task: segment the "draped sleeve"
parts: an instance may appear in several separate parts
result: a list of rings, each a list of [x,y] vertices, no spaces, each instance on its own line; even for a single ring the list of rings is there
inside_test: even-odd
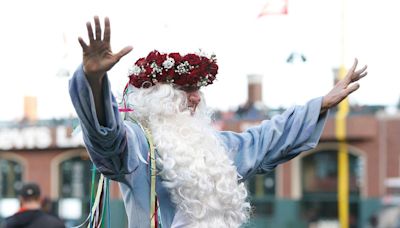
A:
[[[242,133],[238,133],[227,131],[220,132],[222,141],[239,172],[244,180],[256,173],[264,173],[272,170],[278,165],[293,158],[302,152],[315,148],[318,143],[324,127],[327,118],[328,112],[320,114],[322,101],[322,97],[308,101],[304,106],[294,106],[288,109],[284,113],[275,116],[268,120],[263,121],[260,125],[248,129]]]
[[[139,164],[139,157],[147,154],[148,148],[147,141],[143,132],[137,124],[127,121],[123,121],[120,115],[117,102],[111,91],[109,81],[107,75],[103,78],[103,95],[106,122],[104,126],[100,125],[97,117],[94,100],[91,89],[83,70],[83,66],[80,65],[69,82],[69,91],[72,102],[80,121],[80,123],[86,148],[97,169],[106,176],[114,180],[123,181],[125,175],[129,174],[135,171]]]

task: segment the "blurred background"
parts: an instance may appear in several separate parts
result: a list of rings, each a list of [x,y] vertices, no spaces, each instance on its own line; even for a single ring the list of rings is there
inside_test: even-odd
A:
[[[215,127],[222,130],[240,131],[280,113],[293,104],[303,104],[312,98],[325,95],[340,75],[339,69],[349,68],[357,57],[359,61],[359,67],[368,64],[368,76],[360,82],[361,88],[349,97],[349,111],[346,116],[345,139],[337,139],[337,110],[332,110],[318,147],[279,167],[272,173],[256,176],[247,183],[255,211],[250,223],[255,227],[340,227],[340,203],[338,173],[342,163],[338,157],[340,144],[346,145],[348,198],[345,203],[348,210],[346,223],[351,227],[397,227],[400,213],[397,206],[400,202],[400,148],[399,81],[397,61],[400,52],[398,27],[400,2],[393,0],[210,0],[91,1],[87,0],[52,1],[35,0],[0,1],[0,52],[2,75],[0,81],[0,220],[19,210],[17,192],[23,182],[34,181],[41,185],[44,204],[49,212],[62,218],[69,227],[78,225],[86,219],[89,211],[92,167],[80,135],[71,133],[79,123],[69,98],[68,81],[82,60],[81,49],[76,39],[80,36],[87,40],[85,22],[93,20],[94,15],[110,17],[112,32],[111,43],[115,52],[129,44],[135,48],[109,72],[113,93],[119,98],[127,81],[127,70],[136,60],[154,49],[164,52],[174,51],[216,53],[220,69],[216,82],[203,90],[208,104],[215,112]],[[111,227],[126,227],[126,216],[117,184],[111,183]]]

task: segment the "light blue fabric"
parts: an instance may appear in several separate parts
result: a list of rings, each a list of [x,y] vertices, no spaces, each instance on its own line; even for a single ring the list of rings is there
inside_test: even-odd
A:
[[[106,126],[100,126],[96,115],[94,101],[91,90],[83,71],[82,65],[80,65],[70,81],[69,89],[72,102],[80,120],[85,144],[91,158],[99,171],[109,178],[120,182],[120,188],[122,193],[130,228],[149,228],[150,180],[146,164],[139,160],[139,156],[147,158],[149,147],[145,136],[141,128],[136,123],[121,120],[116,101],[110,89],[108,78],[104,76],[103,91],[106,121]],[[270,120],[265,120],[258,126],[249,129],[242,133],[237,133],[225,131],[219,132],[221,143],[225,146],[237,169],[244,181],[256,173],[263,173],[273,170],[277,165],[293,158],[301,152],[314,148],[318,142],[326,120],[327,113],[320,115],[322,97],[310,101],[304,106],[291,107],[282,114],[275,116]],[[163,224],[167,228],[171,226],[175,213],[175,207],[171,201],[169,194],[162,185],[162,180],[157,176],[156,190],[158,195]]]

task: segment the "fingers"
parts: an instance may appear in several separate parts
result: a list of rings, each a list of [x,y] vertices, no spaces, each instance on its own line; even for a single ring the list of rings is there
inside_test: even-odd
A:
[[[117,61],[130,52],[133,48],[132,46],[128,46],[122,49],[122,50],[115,54],[115,55],[117,59]]]
[[[367,75],[369,73],[366,71],[367,67],[366,64],[362,69],[358,70],[355,72],[353,74],[351,78],[351,81],[348,83],[357,81],[359,80]]]
[[[92,27],[90,22],[87,22],[86,24],[89,40],[91,44],[94,40],[94,37]]]
[[[354,73],[354,72],[356,68],[358,63],[358,59],[356,57],[352,66],[348,71],[345,78],[344,77],[344,82],[347,84],[349,84],[352,80]]]
[[[369,73],[367,72],[363,72],[363,73],[359,75],[359,79],[364,77]]]
[[[354,73],[354,72],[357,67],[358,63],[358,59],[356,57],[354,60],[353,66],[350,68],[349,73],[352,72],[350,73]]]
[[[88,22],[86,23],[88,34],[88,35],[90,42],[97,41],[101,41],[102,37],[101,35],[102,31],[99,18],[100,17],[96,16],[94,17],[95,31],[95,37],[94,35],[92,26],[90,22]],[[109,18],[107,17],[105,17],[105,21],[104,40],[106,42],[110,42],[110,38],[111,32]]]
[[[95,24],[95,28],[96,40],[100,41],[101,39],[101,30],[100,21],[98,16],[95,16],[94,19]]]
[[[345,93],[348,95],[352,93],[358,89],[359,89],[360,85],[357,83],[355,83],[349,86],[345,89]]]
[[[105,22],[104,35],[104,41],[109,43],[110,41],[111,31],[109,18],[107,17],[105,17],[105,21],[104,24]]]
[[[360,74],[366,70],[367,69],[367,65],[364,66],[364,67],[359,70],[358,70],[354,73],[358,75]]]
[[[78,37],[78,40],[84,52],[88,47],[88,46],[81,37]]]
[[[359,59],[355,58],[353,65],[348,72],[346,76],[344,81],[347,85],[351,83],[359,80],[367,75],[367,70],[366,72],[367,66],[367,65],[364,66],[360,69],[356,71],[356,69],[358,64],[358,60]]]
[[[360,74],[355,74],[352,79],[351,82],[355,82],[366,76],[368,73],[369,72],[363,72]]]

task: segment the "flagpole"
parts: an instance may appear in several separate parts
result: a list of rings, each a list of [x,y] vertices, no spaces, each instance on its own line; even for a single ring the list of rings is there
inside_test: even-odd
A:
[[[339,143],[338,156],[338,210],[340,226],[342,228],[349,228],[349,165],[348,150],[346,140],[346,130],[347,126],[346,119],[349,112],[349,102],[347,98],[341,102],[338,107],[338,111],[336,115],[336,137]],[[345,59],[345,34],[346,4],[346,0],[342,0],[341,33],[341,62],[338,74],[339,80],[343,79],[346,74],[346,70],[344,65]]]

